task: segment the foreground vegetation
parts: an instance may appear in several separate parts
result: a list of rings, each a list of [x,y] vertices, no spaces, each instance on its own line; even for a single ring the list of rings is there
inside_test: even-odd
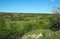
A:
[[[25,14],[19,13],[21,14],[17,13],[2,13],[1,11],[0,16],[0,39],[34,39],[36,38],[29,37],[25,38],[25,36],[31,35],[32,37],[32,34],[38,34],[40,33],[44,36],[37,38],[40,39],[60,39],[60,15],[56,14],[27,14],[29,13]]]

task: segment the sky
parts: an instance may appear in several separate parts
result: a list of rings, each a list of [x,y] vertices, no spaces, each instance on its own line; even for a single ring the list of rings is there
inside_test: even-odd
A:
[[[0,12],[17,12],[30,13],[51,13],[51,12],[53,8],[53,7],[58,6],[60,6],[59,3],[60,5],[60,0],[0,0]]]

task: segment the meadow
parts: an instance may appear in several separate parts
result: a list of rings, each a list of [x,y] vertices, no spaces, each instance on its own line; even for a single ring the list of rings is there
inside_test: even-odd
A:
[[[60,39],[60,14],[46,14],[32,13],[6,13],[0,12],[0,39]]]

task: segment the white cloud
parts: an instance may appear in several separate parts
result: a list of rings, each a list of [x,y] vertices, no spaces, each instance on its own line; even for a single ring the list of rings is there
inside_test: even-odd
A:
[[[49,0],[52,1],[56,1],[54,0]]]

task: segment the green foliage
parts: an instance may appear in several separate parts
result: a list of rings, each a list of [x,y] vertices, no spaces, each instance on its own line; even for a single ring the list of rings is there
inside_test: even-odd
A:
[[[57,16],[55,17],[55,15],[51,15],[51,14],[13,14],[14,13],[10,14],[10,13],[3,13],[4,14],[0,13],[0,39],[21,39],[22,36],[27,33],[33,31],[37,30],[38,33],[42,28],[44,31],[43,32],[45,32],[45,29],[48,29],[49,30],[51,28],[51,29],[53,28],[56,29],[59,28],[60,29],[60,26],[59,25],[60,25],[60,16],[58,16],[58,19],[56,19],[57,18]],[[56,28],[56,27],[55,28],[51,26],[57,26],[55,24],[56,23],[59,27]],[[46,33],[44,35],[48,33]],[[44,39],[43,37],[42,39]],[[39,30],[39,31],[38,30]],[[42,31],[41,32],[42,32]],[[47,32],[47,31],[46,31]],[[48,37],[47,38],[48,38]]]
[[[53,15],[51,19],[52,22],[52,26],[50,28],[54,31],[60,30],[60,15],[58,14],[54,14],[56,15]]]

